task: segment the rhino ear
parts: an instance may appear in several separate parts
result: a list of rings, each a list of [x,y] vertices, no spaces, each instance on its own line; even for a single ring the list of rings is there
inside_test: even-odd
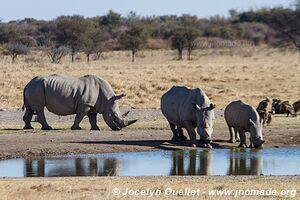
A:
[[[210,105],[210,109],[213,110],[216,106],[216,105],[211,103]]]
[[[197,110],[201,110],[201,107],[199,105],[195,104],[196,111]]]
[[[115,101],[119,100],[127,95],[123,94],[120,94],[122,95],[118,95],[113,97],[113,101]]]

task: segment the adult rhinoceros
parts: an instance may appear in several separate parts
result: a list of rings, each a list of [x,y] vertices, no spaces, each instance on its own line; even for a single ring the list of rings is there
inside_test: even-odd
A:
[[[210,100],[202,90],[198,88],[194,89],[190,89],[186,87],[174,86],[162,96],[161,101],[161,109],[163,114],[168,121],[173,134],[172,140],[185,140],[186,138],[183,134],[182,128],[186,129],[189,135],[192,145],[195,146],[196,144],[196,134],[195,129],[197,126],[197,131],[200,136],[200,140],[206,143],[211,143],[211,136],[213,131],[214,109],[215,105],[211,104]]]
[[[263,122],[255,108],[239,100],[238,101],[234,101],[227,105],[225,109],[224,114],[225,120],[228,126],[230,134],[230,142],[235,143],[235,138],[240,140],[239,147],[246,147],[246,139],[245,132],[250,132],[250,142],[251,142],[250,146],[258,147],[262,146],[264,142],[262,132]]]
[[[47,122],[44,113],[44,106],[52,113],[63,116],[76,114],[74,122],[71,128],[73,130],[77,130],[81,129],[79,125],[83,118],[87,115],[91,126],[91,130],[99,130],[97,123],[97,113],[102,114],[105,122],[113,130],[118,130],[137,121],[138,120],[125,120],[120,113],[117,101],[126,95],[116,96],[108,82],[93,75],[88,75],[78,78],[68,77],[57,75],[52,75],[43,77],[39,76],[34,78],[25,86],[23,95],[24,99],[24,106],[26,110],[23,119],[25,123],[24,129],[32,129],[31,120],[34,113],[36,113],[38,122],[41,123],[43,131],[52,129]]]

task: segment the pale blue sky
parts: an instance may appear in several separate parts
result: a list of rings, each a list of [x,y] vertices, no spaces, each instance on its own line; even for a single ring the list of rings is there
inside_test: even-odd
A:
[[[243,11],[253,8],[281,6],[290,6],[295,0],[0,0],[0,18],[5,22],[12,20],[27,18],[43,19],[48,20],[54,19],[58,16],[63,15],[68,15],[79,14],[88,17],[107,14],[106,13],[111,9],[116,12],[121,13],[124,17],[131,11],[135,11],[138,15],[145,16],[155,15],[176,14],[176,15],[187,14],[196,15],[200,17],[207,17],[218,14],[223,15],[228,15],[228,10],[234,8]]]

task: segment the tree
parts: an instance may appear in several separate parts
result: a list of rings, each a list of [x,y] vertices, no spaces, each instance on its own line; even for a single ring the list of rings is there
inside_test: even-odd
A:
[[[58,46],[52,45],[54,46],[50,46],[46,48],[46,52],[49,58],[51,63],[58,64],[60,63],[61,59],[65,56],[69,54],[70,50],[70,49],[64,46]]]
[[[104,45],[105,39],[105,35],[103,31],[99,29],[93,29],[91,30],[90,30],[83,35],[81,39],[82,41],[82,49],[86,56],[88,63],[90,60],[90,55],[94,53],[101,54],[104,50],[105,46]]]
[[[138,26],[133,26],[121,34],[119,41],[121,45],[124,49],[131,50],[132,54],[132,62],[135,62],[135,58],[136,52],[137,52],[142,49],[145,48],[148,38],[148,37],[142,28]]]
[[[8,44],[4,46],[4,47],[6,51],[4,51],[5,56],[6,55],[10,55],[11,59],[13,64],[18,55],[23,55],[21,54],[25,55],[29,53],[29,48],[25,45],[20,43],[14,42],[9,42]]]
[[[99,25],[102,26],[108,27],[107,28],[110,33],[113,29],[119,25],[120,25],[121,21],[121,15],[117,13],[112,10],[109,10],[108,14],[104,16],[100,17],[99,21]]]
[[[188,60],[191,60],[191,54],[193,50],[197,48],[197,39],[200,35],[199,31],[197,29],[193,28],[190,28],[186,29],[185,38],[186,36],[186,42],[187,52]]]
[[[171,45],[173,49],[177,49],[178,53],[178,60],[182,60],[183,58],[183,51],[186,46],[187,46],[186,31],[183,29],[176,29],[175,31],[174,29],[173,35],[171,39],[172,40],[172,44]]]
[[[57,28],[56,39],[59,45],[62,46],[66,46],[71,49],[71,54],[72,62],[74,62],[74,56],[82,47],[82,39],[86,33],[86,32],[91,30],[94,26],[92,22],[88,20],[86,20],[82,17],[77,15],[73,16],[61,17],[57,19]]]
[[[270,10],[271,11],[266,14],[264,21],[274,30],[279,34],[282,41],[287,41],[291,42],[300,52],[300,9],[293,10],[284,8],[275,8]]]

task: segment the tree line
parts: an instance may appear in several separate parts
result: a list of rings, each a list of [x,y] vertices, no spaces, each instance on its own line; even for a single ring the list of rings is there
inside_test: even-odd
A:
[[[83,52],[86,56],[87,63],[89,62],[92,54],[94,59],[100,59],[103,52],[115,50],[130,50],[132,55],[132,62],[134,62],[136,53],[140,50],[146,48],[154,49],[167,48],[177,49],[178,55],[178,60],[183,59],[183,51],[186,50],[188,59],[191,59],[191,54],[194,49],[199,48],[199,38],[219,38],[231,41],[240,40],[250,41],[255,45],[265,44],[277,47],[293,46],[300,51],[300,6],[299,0],[291,8],[276,7],[278,8],[267,8],[242,12],[235,10],[229,10],[230,17],[213,16],[209,18],[201,18],[191,15],[183,15],[179,16],[173,15],[142,17],[131,11],[126,18],[111,10],[106,15],[89,18],[85,18],[79,15],[67,16],[61,16],[53,20],[49,21],[26,18],[22,20],[12,21],[5,23],[0,21],[0,43],[2,47],[1,53],[5,55],[11,55],[12,63],[19,54],[27,54],[31,48],[35,48],[45,51],[52,63],[59,63],[64,56],[69,55],[74,63],[74,56],[79,52]]]

